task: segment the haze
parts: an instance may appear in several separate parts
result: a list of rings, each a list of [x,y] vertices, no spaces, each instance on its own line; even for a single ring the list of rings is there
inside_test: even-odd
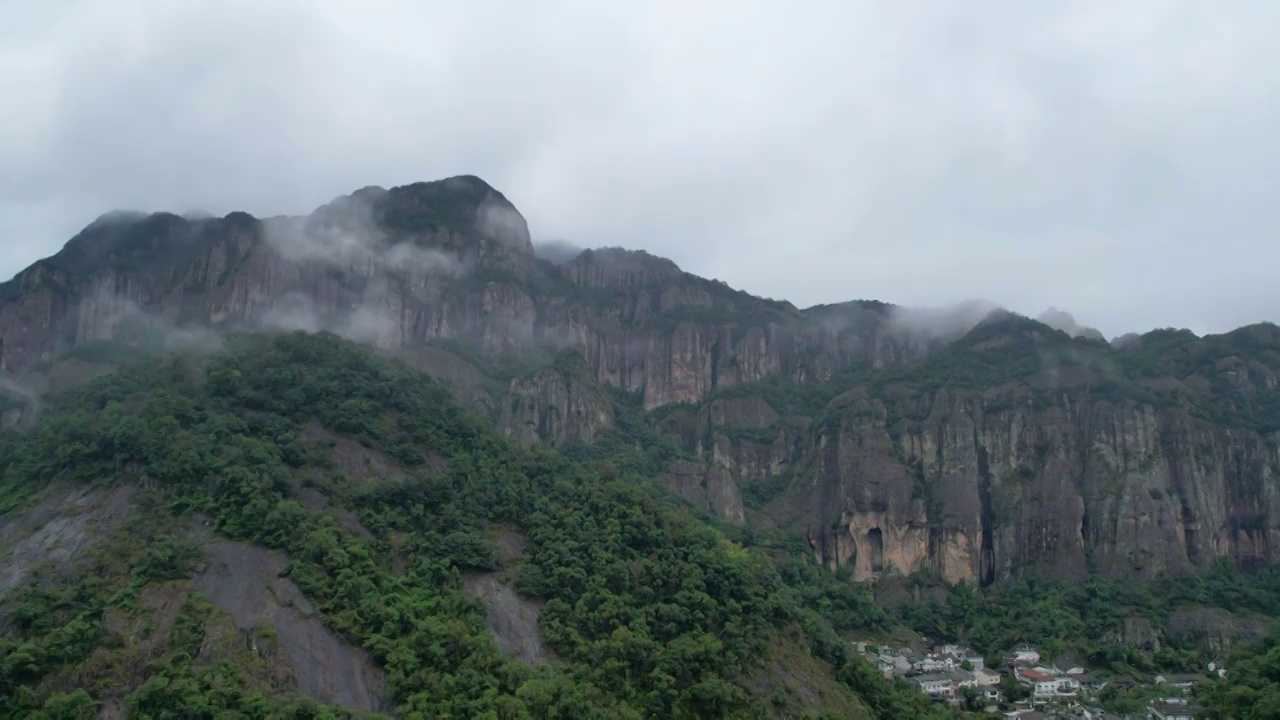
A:
[[[876,3],[694,3],[311,1],[189,3],[52,1],[0,4],[0,136],[0,275],[7,277],[56,250],[81,227],[110,209],[299,214],[361,187],[476,174],[504,192],[525,215],[536,242],[563,241],[578,246],[624,245],[672,258],[686,270],[803,306],[862,297],[927,307],[979,297],[1032,315],[1054,305],[1110,335],[1168,325],[1209,333],[1280,316],[1280,225],[1271,181],[1280,167],[1280,61],[1271,46],[1280,6],[1272,2]]]

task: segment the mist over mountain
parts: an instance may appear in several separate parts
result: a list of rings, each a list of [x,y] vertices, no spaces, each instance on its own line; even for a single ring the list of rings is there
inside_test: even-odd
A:
[[[479,712],[492,707],[484,682],[523,712],[721,716],[837,711],[847,716],[914,717],[929,711],[919,694],[885,682],[846,648],[849,634],[884,633],[923,614],[890,617],[869,595],[923,579],[992,591],[1037,577],[1079,583],[1207,582],[1223,573],[1267,572],[1280,548],[1280,329],[1265,322],[1215,336],[1168,329],[1107,340],[1055,307],[1033,319],[981,299],[942,308],[905,308],[868,298],[806,308],[751,295],[644,251],[537,241],[517,207],[480,177],[463,176],[384,189],[367,186],[298,218],[109,213],[0,287],[0,417],[5,427],[0,536],[19,550],[0,565],[0,621],[46,653],[33,666],[51,689],[14,703],[62,701],[85,678],[112,688],[91,702],[139,711],[176,702],[149,684],[193,677],[192,703],[237,663],[236,687],[376,712]],[[1150,632],[1209,651],[1258,634],[1176,616],[1179,622]],[[73,569],[49,590],[35,582],[41,569],[65,556]],[[104,580],[68,606],[51,599],[93,573]],[[88,639],[68,650],[50,633],[75,621]],[[132,612],[145,612],[160,635],[132,641]],[[225,582],[248,588],[241,599],[218,591]],[[1261,603],[1221,611],[1269,613]],[[1009,638],[986,635],[993,652]],[[672,582],[697,575],[696,590]]]

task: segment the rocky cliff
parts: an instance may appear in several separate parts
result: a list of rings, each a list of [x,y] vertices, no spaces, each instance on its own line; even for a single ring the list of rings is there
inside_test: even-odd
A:
[[[329,329],[385,349],[413,348],[434,340],[454,338],[489,354],[521,355],[541,348],[577,347],[598,380],[643,395],[645,408],[702,400],[715,388],[777,376],[803,381],[826,379],[848,363],[891,364],[923,355],[923,344],[890,328],[882,304],[858,302],[804,314],[789,304],[763,300],[682,272],[670,261],[620,249],[588,250],[560,267],[534,257],[526,222],[506,198],[476,177],[460,177],[390,189],[366,188],[320,208],[308,217],[257,219],[241,212],[211,219],[115,213],[96,220],[52,257],[39,261],[0,287],[0,371],[12,379],[46,374],[48,364],[74,347],[105,341],[135,345],[197,341],[212,329],[250,328]]]
[[[201,342],[213,331],[240,328],[325,328],[396,353],[435,376],[523,444],[589,442],[616,426],[606,385],[638,397],[653,429],[682,453],[665,477],[687,499],[738,523],[758,509],[757,519],[803,531],[821,561],[864,579],[886,571],[926,569],[986,583],[1029,568],[1052,567],[1064,574],[1190,572],[1229,556],[1245,567],[1274,561],[1280,549],[1280,502],[1277,498],[1280,343],[1275,326],[1258,325],[1216,338],[1165,330],[1108,344],[1055,309],[1033,322],[972,304],[934,313],[913,313],[868,300],[802,310],[685,273],[669,260],[615,248],[587,250],[557,264],[535,257],[526,223],[508,199],[476,177],[461,177],[385,190],[367,187],[301,218],[256,219],[242,213],[198,221],[167,214],[105,216],[0,289],[0,418],[18,423],[44,391],[111,368],[122,349]]]
[[[512,381],[498,421],[498,429],[527,447],[541,442],[558,446],[574,441],[590,442],[614,423],[613,407],[609,399],[601,389],[580,355],[575,350],[562,351],[553,365],[543,367]]]
[[[891,567],[904,571],[931,568],[950,580],[971,579],[985,584],[1027,569],[1050,569],[1059,576],[1082,577],[1091,571],[1118,577],[1193,572],[1228,556],[1245,568],[1274,562],[1280,545],[1280,416],[1277,389],[1280,331],[1273,325],[1252,326],[1223,337],[1159,347],[1159,339],[1119,354],[1102,344],[1074,341],[1028,321],[1019,328],[995,322],[919,365],[879,375],[835,398],[821,413],[805,443],[795,481],[766,508],[778,521],[805,529],[816,556],[832,567],[848,567],[855,577],[871,577]]]

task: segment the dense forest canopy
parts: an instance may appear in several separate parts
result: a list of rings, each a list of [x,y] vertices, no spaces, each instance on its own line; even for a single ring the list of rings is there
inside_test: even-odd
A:
[[[329,333],[227,335],[215,348],[157,355],[154,348],[106,342],[78,344],[60,359],[121,369],[56,398],[33,429],[0,435],[0,518],[13,518],[76,488],[134,487],[139,512],[73,564],[45,563],[0,601],[0,711],[75,718],[112,706],[137,716],[326,716],[348,712],[307,699],[273,676],[269,637],[210,654],[220,612],[196,591],[179,594],[164,644],[141,655],[120,637],[121,617],[144,624],[157,588],[184,587],[206,562],[193,523],[223,537],[284,553],[285,572],[331,628],[385,672],[385,711],[408,717],[748,717],[783,715],[926,717],[957,712],[932,703],[903,680],[887,681],[852,649],[855,638],[966,642],[993,660],[1021,641],[1081,657],[1099,672],[1128,676],[1195,671],[1223,657],[1193,633],[1147,646],[1118,637],[1114,629],[1136,618],[1160,628],[1179,610],[1209,608],[1256,621],[1280,616],[1280,572],[1270,566],[1243,572],[1226,560],[1201,575],[1158,574],[1138,582],[1094,576],[1077,583],[1026,571],[982,589],[967,581],[948,586],[935,572],[886,573],[873,584],[856,583],[815,563],[813,540],[770,521],[764,510],[790,489],[814,478],[817,455],[800,447],[872,411],[891,439],[922,432],[940,397],[968,393],[989,417],[1016,405],[1033,411],[1087,400],[1187,414],[1199,422],[1272,439],[1280,423],[1280,395],[1265,388],[1280,363],[1274,326],[1261,325],[1210,338],[1160,330],[1114,346],[999,312],[916,361],[883,366],[858,360],[803,382],[782,375],[710,387],[701,405],[681,401],[650,409],[645,395],[598,382],[577,349],[493,354],[457,339],[430,343],[473,369],[490,401],[550,365],[566,383],[583,382],[598,390],[612,417],[590,441],[575,438],[556,449],[519,447],[495,429],[497,409],[463,405],[448,388],[411,366]],[[737,525],[679,499],[658,479],[676,463],[703,462],[714,435],[739,448],[781,448],[781,470],[738,485],[751,521]],[[502,570],[523,598],[538,603],[540,632],[555,661],[532,667],[499,650],[486,621],[486,606],[466,591],[468,579]],[[755,323],[801,311],[752,300],[700,279],[695,286],[724,301],[710,309],[664,308],[662,327],[701,322],[730,323],[735,347]],[[1245,672],[1205,692],[1206,703],[1239,708],[1249,699],[1265,705],[1266,647],[1239,646]],[[706,420],[714,402],[760,400],[774,424],[740,426]],[[335,458],[351,446],[386,459],[364,478]],[[528,545],[517,561],[501,558],[494,534],[510,531]],[[928,500],[942,480],[918,478],[914,492]],[[806,667],[806,676],[778,683],[776,668]],[[544,280],[580,293],[549,267],[537,266]],[[678,288],[686,281],[665,267],[661,287]],[[877,305],[859,317],[869,324],[891,311]],[[57,358],[35,366],[50,374]]]
[[[144,509],[119,536],[76,567],[53,568],[5,599],[8,626],[0,643],[0,715],[84,717],[114,693],[135,717],[331,717],[335,711],[297,697],[269,693],[244,662],[197,663],[209,606],[193,593],[185,603],[165,652],[139,666],[109,644],[103,618],[133,611],[147,586],[189,577],[201,553],[188,531],[192,515],[205,519],[217,533],[288,553],[287,575],[316,606],[327,624],[385,668],[394,711],[406,717],[765,717],[790,701],[783,690],[764,697],[752,689],[768,648],[784,633],[795,633],[867,717],[920,717],[944,712],[901,682],[889,683],[852,651],[843,631],[887,631],[891,620],[866,594],[803,561],[778,562],[730,540],[627,465],[576,462],[550,450],[520,450],[455,401],[447,389],[418,372],[327,333],[235,336],[211,356],[177,354],[127,367],[67,395],[30,433],[0,435],[0,508],[13,513],[52,488],[70,485],[136,484]],[[521,593],[543,601],[542,631],[558,662],[530,668],[499,652],[483,624],[484,607],[462,591],[462,576],[498,566],[487,532],[495,526],[517,529],[530,543],[516,580]],[[383,453],[407,471],[398,482],[355,482],[332,466],[306,429],[315,426]],[[334,507],[311,510],[298,497],[304,485],[321,489]],[[355,513],[366,533],[354,532],[334,517],[336,507]]]

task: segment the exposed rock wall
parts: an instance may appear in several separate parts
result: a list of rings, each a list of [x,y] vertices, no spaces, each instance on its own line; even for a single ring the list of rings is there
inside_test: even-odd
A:
[[[1277,411],[1277,329],[1256,325],[1235,343],[1243,351],[1203,360],[1203,342],[1172,330],[1154,339],[1175,349],[1151,368],[1176,396],[1164,404],[1116,399],[1088,388],[1115,370],[1045,360],[1037,393],[994,372],[960,387],[949,381],[924,389],[902,382],[847,392],[815,418],[778,417],[792,411],[757,398],[729,398],[717,390],[762,380],[849,385],[857,368],[899,369],[927,364],[959,339],[934,326],[944,316],[906,323],[882,303],[856,302],[803,310],[684,273],[668,260],[618,249],[590,250],[559,266],[534,258],[525,221],[507,200],[479,179],[464,177],[391,189],[368,188],[319,209],[308,218],[257,220],[240,212],[207,221],[167,215],[104,218],[0,288],[0,376],[36,387],[66,387],[55,358],[97,340],[142,344],[156,338],[195,343],[211,328],[326,328],[382,348],[398,350],[494,416],[504,430],[524,444],[590,441],[613,424],[604,383],[638,394],[646,410],[679,404],[668,431],[700,462],[673,466],[666,479],[684,497],[731,520],[742,521],[742,484],[786,474],[791,486],[765,509],[772,521],[807,532],[817,557],[862,579],[889,570],[933,569],[946,577],[988,583],[1026,568],[1049,567],[1061,575],[1187,573],[1229,556],[1245,567],[1273,562],[1280,551],[1277,433],[1239,425],[1254,400]],[[424,343],[453,338],[491,355],[568,350],[581,354],[580,366],[545,368],[498,387],[463,357]],[[1019,341],[1037,344],[1030,357],[1055,342],[1055,330],[1028,320],[1022,335],[982,333],[966,349],[981,365],[998,366]],[[9,400],[0,406],[0,426],[25,422],[26,412]],[[1223,398],[1208,415],[1189,411],[1190,398]],[[1064,350],[1069,355],[1090,350],[1079,343]]]
[[[750,397],[716,399],[706,404],[699,414],[700,431],[695,447],[696,454],[707,463],[725,468],[738,485],[784,473],[792,460],[793,448],[798,434],[793,426],[782,419],[765,400]]]
[[[21,585],[32,569],[45,563],[69,564],[88,549],[100,543],[113,531],[124,525],[135,510],[133,500],[136,489],[131,486],[118,486],[113,488],[53,488],[39,501],[20,515],[0,517],[0,601],[12,589]],[[0,626],[4,614],[0,612]]]
[[[934,569],[950,580],[971,579],[985,584],[1026,568],[1050,569],[1060,577],[1080,577],[1092,569],[1111,576],[1147,577],[1160,572],[1185,573],[1211,566],[1219,557],[1230,557],[1245,568],[1275,561],[1280,550],[1280,437],[1220,427],[1181,410],[1065,394],[1045,406],[1029,398],[1014,403],[947,391],[914,400],[924,419],[890,424],[885,404],[854,392],[840,401],[838,420],[819,429],[811,439],[804,476],[769,508],[775,516],[807,528],[815,554],[831,567],[849,567],[856,578],[870,577],[890,563],[900,570]]]
[[[251,545],[206,536],[202,542],[207,558],[207,568],[194,577],[193,584],[212,604],[229,614],[240,631],[246,632],[268,627],[274,630],[286,663],[295,675],[297,692],[327,703],[334,703],[358,710],[383,711],[389,709],[384,696],[386,676],[363,650],[352,647],[325,626],[313,607],[291,580],[281,576],[288,561],[282,554]]]
[[[744,519],[744,510],[738,486],[724,468],[714,466],[708,467],[703,464],[680,461],[672,464],[665,475],[665,482],[671,489],[694,505],[710,511],[732,522],[741,523]]]
[[[543,643],[539,623],[541,608],[539,604],[519,596],[510,582],[504,579],[500,573],[485,573],[464,577],[463,586],[465,591],[483,602],[486,608],[486,627],[492,632],[500,650],[510,654],[523,663],[531,665],[549,664],[553,656]]]
[[[562,362],[554,366],[543,367],[524,377],[513,380],[502,408],[498,423],[499,429],[525,446],[542,443],[557,446],[573,441],[590,442],[614,424],[614,414],[611,402],[597,384],[579,356],[566,360],[562,354]]]
[[[577,348],[596,380],[643,394],[645,408],[703,400],[714,388],[778,376],[821,381],[852,361],[886,365],[923,355],[924,346],[890,330],[881,309],[855,304],[825,311],[818,321],[787,304],[759,299],[684,273],[668,260],[620,250],[589,251],[559,268],[534,257],[522,217],[507,201],[477,178],[454,179],[387,190],[367,189],[330,203],[307,218],[257,220],[241,212],[218,219],[189,220],[166,214],[103,219],[87,227],[56,256],[40,261],[0,288],[0,371],[22,376],[78,345],[93,342],[188,341],[212,328],[326,328],[385,349],[415,348],[433,339],[460,339],[487,353],[522,353],[537,348]]]

